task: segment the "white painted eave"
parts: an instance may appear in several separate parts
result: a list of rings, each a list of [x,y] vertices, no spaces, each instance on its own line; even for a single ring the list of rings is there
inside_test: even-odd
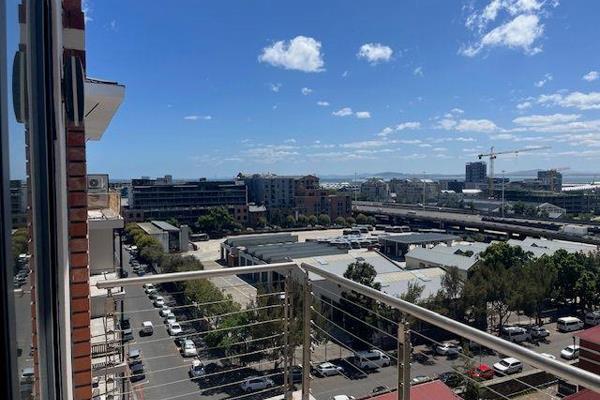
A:
[[[84,84],[85,101],[84,106],[85,114],[85,122],[86,140],[100,140],[103,134],[112,120],[124,98],[125,90],[125,86],[117,83],[87,78]]]

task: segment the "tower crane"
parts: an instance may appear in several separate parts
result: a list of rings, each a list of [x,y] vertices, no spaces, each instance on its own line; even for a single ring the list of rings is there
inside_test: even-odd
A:
[[[494,146],[492,146],[489,153],[482,153],[477,156],[480,160],[484,157],[489,157],[489,166],[490,164],[489,173],[489,195],[493,197],[494,191],[494,162],[498,155],[509,154],[518,154],[524,152],[536,151],[541,150],[549,149],[551,146],[544,146],[525,148],[521,149],[511,150],[496,152]]]

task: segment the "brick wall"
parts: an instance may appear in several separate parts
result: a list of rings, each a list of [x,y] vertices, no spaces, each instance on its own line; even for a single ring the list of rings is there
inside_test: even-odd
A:
[[[73,391],[75,399],[90,399],[92,395],[92,386],[90,328],[90,309],[88,233],[87,212],[86,150],[85,133],[84,127],[66,123],[66,132],[67,178],[69,229],[69,254],[70,274],[72,361],[73,377]],[[81,39],[81,47],[83,47],[84,16],[81,9],[81,0],[63,0],[63,28],[74,30]],[[77,49],[64,48],[64,57],[75,56],[79,58],[85,70],[85,53],[81,48]]]

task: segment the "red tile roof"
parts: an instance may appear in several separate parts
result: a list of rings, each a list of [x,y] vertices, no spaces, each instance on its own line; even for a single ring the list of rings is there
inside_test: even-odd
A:
[[[575,336],[580,338],[580,340],[584,340],[595,344],[600,344],[600,325],[587,329],[575,334]]]
[[[461,398],[454,393],[453,393],[451,389],[439,380],[420,384],[411,387],[411,400],[461,400]],[[397,400],[397,394],[394,390],[393,392],[371,397],[370,400]]]
[[[563,398],[563,400],[600,400],[600,394],[586,389],[584,389],[572,395]]]

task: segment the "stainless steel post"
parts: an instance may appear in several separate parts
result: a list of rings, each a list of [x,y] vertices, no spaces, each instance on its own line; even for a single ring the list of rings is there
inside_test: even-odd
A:
[[[302,372],[302,400],[309,400],[310,394],[310,381],[311,359],[311,315],[312,293],[310,280],[307,270],[304,275],[303,288],[303,352],[302,365],[303,363]]]
[[[284,285],[284,316],[283,320],[284,324],[284,347],[283,351],[284,371],[283,377],[284,385],[284,396],[285,400],[291,400],[292,396],[292,386],[290,376],[290,337],[290,327],[289,320],[290,316],[289,295],[289,288],[290,274],[288,271],[285,276]]]
[[[402,362],[403,366],[402,373],[403,371],[402,382],[402,400],[410,400],[411,380],[411,368],[410,364],[411,352],[411,342],[409,325],[406,321],[399,325],[399,332],[402,327],[403,345]]]

